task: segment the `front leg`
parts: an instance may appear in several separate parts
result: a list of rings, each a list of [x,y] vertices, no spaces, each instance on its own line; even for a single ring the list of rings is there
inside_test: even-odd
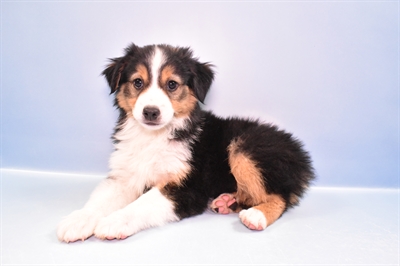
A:
[[[57,235],[60,241],[69,242],[73,242],[79,240],[84,240],[92,235],[93,235],[94,230],[101,218],[102,218],[117,210],[122,208],[131,202],[135,199],[135,195],[132,191],[128,189],[126,185],[119,181],[114,179],[109,178],[102,181],[92,193],[89,200],[82,209],[73,212],[62,220],[57,229]]]
[[[153,227],[160,226],[166,223],[181,220],[175,212],[174,202],[161,193],[158,188],[155,187],[124,208],[113,213],[107,217],[102,218],[97,225],[94,231],[95,236],[101,239],[123,239],[149,227]]]

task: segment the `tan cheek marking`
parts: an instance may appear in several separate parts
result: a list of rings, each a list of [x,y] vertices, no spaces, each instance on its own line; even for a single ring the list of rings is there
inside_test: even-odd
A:
[[[268,226],[275,222],[282,214],[285,209],[285,205],[286,206],[284,201],[279,195],[271,194],[271,196],[270,194],[265,202],[253,208],[260,210],[263,213],[267,220],[267,226]]]
[[[130,84],[126,83],[127,84],[122,85],[120,90],[117,95],[117,100],[118,106],[122,108],[127,114],[129,116],[133,115],[132,114],[133,107],[134,107],[137,100],[137,96],[138,96],[134,89]]]
[[[171,100],[172,105],[175,112],[175,117],[182,117],[189,116],[191,112],[195,107],[197,103],[197,100],[188,87],[184,85],[180,85],[177,90],[168,94]],[[163,68],[161,73],[161,77],[160,81],[162,85],[166,85],[169,80],[173,80],[181,84],[183,83],[180,77],[176,75],[174,71],[175,71],[173,67],[168,65]]]
[[[239,204],[243,204],[247,206],[254,206],[258,205],[267,200],[268,196],[263,181],[262,173],[255,163],[247,155],[237,149],[241,141],[237,140],[232,142],[228,148],[229,156],[229,162],[232,174],[233,174],[237,182],[237,189],[236,198]]]
[[[141,64],[136,67],[136,72],[131,75],[130,80],[130,81],[122,85],[116,97],[118,105],[126,112],[128,116],[132,116],[132,111],[138,98],[139,94],[147,89],[149,84],[149,77],[147,69],[144,65]],[[141,78],[143,81],[146,88],[140,92],[134,88],[133,83],[132,83],[135,78]]]
[[[174,95],[174,97],[171,97],[171,101],[175,114],[176,117],[184,117],[189,116],[195,107],[197,103],[197,99],[195,97],[191,92],[187,86],[181,86],[178,90],[179,95]]]

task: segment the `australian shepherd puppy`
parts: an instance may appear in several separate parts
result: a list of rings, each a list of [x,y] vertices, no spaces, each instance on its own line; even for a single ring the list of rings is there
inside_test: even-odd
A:
[[[96,188],[83,208],[73,212],[60,223],[57,234],[60,241],[71,242],[85,239],[93,235],[101,239],[124,239],[146,228],[158,226],[202,213],[208,208],[219,214],[237,213],[241,222],[251,230],[262,230],[273,223],[288,209],[298,204],[314,175],[309,155],[302,147],[301,143],[290,134],[268,124],[261,123],[257,120],[234,118],[224,119],[201,109],[198,102],[203,102],[213,80],[212,65],[200,62],[194,58],[190,49],[165,45],[153,45],[141,47],[131,44],[125,51],[125,56],[113,59],[103,73],[115,97],[115,103],[121,113],[114,132],[115,149],[110,158],[110,171],[108,177]]]

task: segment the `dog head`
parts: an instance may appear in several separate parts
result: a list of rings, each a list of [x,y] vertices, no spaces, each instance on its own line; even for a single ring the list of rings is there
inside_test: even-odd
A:
[[[164,127],[176,118],[181,118],[188,117],[199,101],[203,102],[211,85],[214,75],[210,64],[206,63],[201,63],[194,57],[190,48],[174,47],[167,45],[154,45],[139,47],[133,44],[124,50],[126,54],[122,57],[111,59],[111,63],[102,73],[106,78],[111,89],[111,93],[116,93],[116,104],[125,112],[127,116],[131,116],[136,120],[144,127],[151,130],[156,130]]]

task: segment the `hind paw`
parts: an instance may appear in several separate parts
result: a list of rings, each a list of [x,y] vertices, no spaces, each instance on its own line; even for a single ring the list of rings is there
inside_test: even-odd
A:
[[[215,199],[214,199],[210,205],[211,210],[217,213],[223,214],[227,214],[235,212],[237,212],[238,208],[238,205],[233,195],[231,194],[224,193],[219,196]]]
[[[249,208],[251,209],[243,210],[239,213],[239,217],[242,223],[247,227],[252,230],[260,230],[258,231],[264,230],[267,226],[267,220],[263,213],[259,210],[254,208]]]

